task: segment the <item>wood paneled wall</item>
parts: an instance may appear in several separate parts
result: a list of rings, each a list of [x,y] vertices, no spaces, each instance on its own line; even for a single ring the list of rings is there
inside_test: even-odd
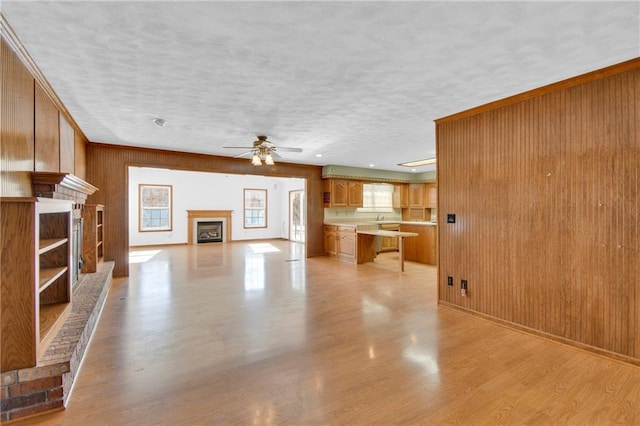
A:
[[[0,119],[0,167],[1,173],[0,196],[32,196],[30,176],[29,172],[33,171],[34,161],[34,80],[11,50],[7,43],[2,39],[0,56],[2,73],[2,85]]]
[[[105,204],[105,221],[108,225],[104,235],[105,260],[115,260],[114,276],[127,276],[129,272],[128,255],[129,244],[128,203],[128,166],[153,167],[206,172],[244,174],[257,174],[276,177],[293,177],[306,179],[307,211],[307,234],[306,249],[308,257],[324,255],[323,224],[324,215],[322,193],[322,167],[277,162],[275,166],[254,167],[249,160],[160,150],[136,148],[94,143],[89,143],[87,147],[87,180],[100,189],[88,198],[88,204]]]
[[[437,120],[439,247],[439,301],[620,358],[640,359],[640,260],[639,256],[640,180],[640,58],[594,73],[531,92],[511,103],[501,103]],[[463,298],[460,289],[460,279],[468,279],[468,294]],[[456,214],[456,224],[447,223],[446,214]],[[447,276],[454,277],[455,286],[447,286]]]
[[[53,103],[38,83],[35,86],[35,171],[52,172],[58,172],[60,168],[60,153],[59,120],[58,111]]]
[[[84,179],[86,164],[86,147],[87,140],[69,116],[60,112],[59,101],[55,102],[50,97],[53,89],[45,90],[43,84],[37,80],[6,41],[3,34],[0,49],[1,71],[1,91],[0,130],[1,134],[0,155],[0,168],[2,175],[0,182],[0,197],[32,197],[32,190],[30,173],[34,171],[47,171],[71,173]]]

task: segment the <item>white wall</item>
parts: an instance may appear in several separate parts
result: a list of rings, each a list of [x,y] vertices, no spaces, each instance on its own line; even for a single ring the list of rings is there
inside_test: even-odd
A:
[[[131,246],[171,244],[187,244],[187,210],[232,210],[232,223],[231,236],[232,240],[240,240],[278,238],[288,238],[288,195],[290,190],[305,189],[305,179],[266,177],[262,176],[209,173],[150,168],[129,167],[129,241]],[[164,232],[138,232],[138,184],[160,184],[173,186],[173,230]],[[243,188],[268,189],[267,228],[244,229],[243,224]]]

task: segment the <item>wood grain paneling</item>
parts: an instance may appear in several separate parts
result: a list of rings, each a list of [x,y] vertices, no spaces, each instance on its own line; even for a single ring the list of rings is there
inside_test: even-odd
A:
[[[640,283],[638,193],[640,189],[640,61],[636,59],[634,70],[625,62],[618,72],[589,73],[590,78],[577,77],[578,83],[557,86],[555,91],[545,90],[511,104],[498,104],[495,109],[478,108],[474,114],[462,113],[437,121],[439,248],[439,296],[441,301],[568,341],[640,359]],[[469,287],[466,298],[460,292],[460,279],[467,279]],[[456,213],[456,224],[446,224],[446,213]],[[446,286],[446,276],[455,277],[455,286]]]
[[[3,38],[0,55],[2,79],[1,83],[0,134],[1,139],[0,148],[0,168],[1,172],[0,195],[5,197],[30,196],[31,192],[30,174],[33,170],[34,148],[34,80],[9,47]]]
[[[1,348],[0,371],[6,371],[34,366],[37,358],[36,325],[37,299],[34,282],[38,263],[36,249],[33,245],[33,236],[37,229],[35,209],[35,203],[10,203],[3,202],[1,206],[2,212],[0,216],[0,229],[4,230],[0,235],[2,254],[2,266],[0,270],[1,308],[0,312],[2,344]]]
[[[41,171],[58,172],[60,167],[60,155],[59,122],[58,111],[53,103],[38,83],[35,86],[35,171]]]
[[[59,157],[60,167],[59,172],[75,174],[75,158],[74,154],[75,148],[75,133],[73,128],[64,117],[62,114],[59,114],[59,129],[60,159]]]
[[[306,251],[308,257],[324,255],[323,221],[324,215],[322,193],[321,167],[278,162],[275,166],[254,167],[249,160],[158,150],[125,147],[105,144],[89,143],[87,147],[87,180],[100,189],[87,199],[89,203],[105,205],[105,222],[109,224],[104,236],[105,260],[115,260],[114,276],[128,276],[128,248],[129,244],[128,229],[128,166],[141,166],[220,173],[253,174],[278,177],[293,177],[306,179],[307,209],[306,226],[307,232]]]
[[[74,139],[74,143],[75,147],[74,152],[74,175],[86,181],[86,153],[87,141],[84,136],[75,131]]]

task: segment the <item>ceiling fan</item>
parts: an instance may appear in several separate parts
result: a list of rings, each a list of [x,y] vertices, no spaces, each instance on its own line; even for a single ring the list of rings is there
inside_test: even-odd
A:
[[[274,157],[279,159],[283,157],[277,154],[277,151],[296,152],[302,152],[302,148],[284,147],[278,147],[273,143],[267,140],[267,136],[259,135],[255,141],[253,141],[253,146],[223,146],[223,148],[238,149],[247,149],[247,151],[235,156],[234,158],[242,157],[248,154],[252,154],[252,164],[257,165],[263,165],[261,164],[271,165],[275,164],[274,161]]]

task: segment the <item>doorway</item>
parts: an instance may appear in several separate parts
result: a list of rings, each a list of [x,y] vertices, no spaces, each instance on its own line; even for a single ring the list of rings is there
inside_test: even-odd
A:
[[[304,205],[304,190],[293,190],[289,192],[289,238],[291,241],[303,243],[305,242]]]

